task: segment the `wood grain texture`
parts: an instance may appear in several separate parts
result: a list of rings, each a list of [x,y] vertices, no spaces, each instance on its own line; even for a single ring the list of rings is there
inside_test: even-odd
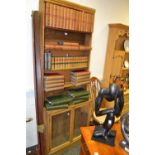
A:
[[[106,57],[104,66],[103,83],[103,87],[108,87],[111,81],[110,81],[112,76],[116,76],[121,74],[122,72],[122,62],[124,61],[126,53],[124,50],[124,41],[129,38],[129,27],[125,25],[121,24],[109,24],[109,31],[107,47],[106,53]],[[116,57],[116,55],[118,52],[119,57]],[[123,52],[125,53],[122,53]]]
[[[93,155],[94,155],[95,151],[96,152],[100,155],[128,155],[128,153],[120,147],[119,142],[124,139],[123,138],[120,128],[120,124],[119,123],[115,123],[113,127],[114,131],[115,129],[117,133],[116,134],[115,145],[114,147],[101,143],[91,140],[94,129],[94,126],[86,127],[81,127],[81,136],[82,134],[81,143],[81,155],[85,154],[90,155],[88,154]]]

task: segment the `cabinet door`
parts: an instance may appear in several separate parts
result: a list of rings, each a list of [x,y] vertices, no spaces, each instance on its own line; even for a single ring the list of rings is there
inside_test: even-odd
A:
[[[58,146],[64,143],[69,141],[70,137],[70,111],[69,111],[55,115],[51,117],[52,124],[51,125],[51,147],[53,148]]]
[[[74,138],[80,135],[80,127],[85,126],[89,125],[88,124],[89,111],[90,107],[89,109],[89,104],[86,105],[82,107],[78,107],[80,108],[75,109],[75,114],[74,119],[75,119],[74,123],[74,127],[73,136]]]

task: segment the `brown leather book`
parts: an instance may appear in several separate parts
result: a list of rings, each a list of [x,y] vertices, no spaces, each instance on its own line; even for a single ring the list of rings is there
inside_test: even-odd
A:
[[[60,83],[64,83],[64,79],[55,79],[57,80],[53,79],[48,81],[46,80],[45,79],[44,84],[51,84]]]
[[[45,84],[44,87],[46,89],[58,87],[64,87],[64,83],[56,83],[54,84]]]
[[[45,92],[47,92],[56,90],[60,90],[65,88],[62,86],[59,87],[49,88],[47,89],[46,87]]]

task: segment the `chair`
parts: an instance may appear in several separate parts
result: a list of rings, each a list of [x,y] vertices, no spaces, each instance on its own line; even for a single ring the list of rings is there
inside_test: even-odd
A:
[[[101,88],[102,88],[101,85],[102,85],[100,80],[96,77],[91,77],[90,80],[90,93],[92,101],[91,114],[91,122],[94,122],[98,124],[103,124],[104,120],[105,122],[106,115],[100,116],[96,116],[95,111],[95,101]],[[119,119],[120,118],[116,118],[115,116],[115,121],[116,123]],[[105,108],[101,108],[101,110],[107,109]]]

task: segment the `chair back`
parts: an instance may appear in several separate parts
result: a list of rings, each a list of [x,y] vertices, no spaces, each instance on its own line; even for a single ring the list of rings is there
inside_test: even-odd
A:
[[[90,93],[93,104],[92,106],[92,110],[94,111],[95,105],[95,101],[101,88],[101,84],[100,80],[96,77],[91,77],[90,80]]]

